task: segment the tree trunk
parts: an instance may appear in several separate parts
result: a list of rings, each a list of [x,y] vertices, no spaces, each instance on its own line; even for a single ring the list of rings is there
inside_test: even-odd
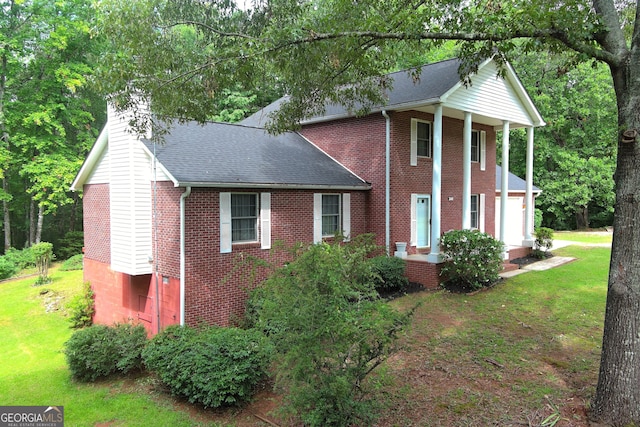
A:
[[[577,229],[585,229],[589,228],[589,221],[588,206],[581,206],[576,209],[575,214],[576,225]]]
[[[4,234],[4,245],[5,253],[11,246],[11,224],[10,217],[9,202],[5,199],[3,202],[3,210],[4,218],[3,216]],[[3,192],[8,195],[8,181],[5,175],[2,181]]]
[[[44,214],[44,207],[42,203],[41,202],[38,206],[37,223],[34,243],[37,244],[41,242],[42,230],[43,226]]]
[[[28,246],[31,246],[37,243],[36,238],[36,215],[35,210],[36,212],[35,199],[31,198],[29,206],[29,231]]]
[[[619,123],[620,127],[616,176],[616,197],[613,242],[611,256],[599,379],[592,405],[591,417],[596,421],[618,426],[627,425],[640,425],[640,225],[640,151],[640,136],[633,137],[635,129],[640,134],[640,49],[632,50],[621,67],[611,67],[618,104]]]

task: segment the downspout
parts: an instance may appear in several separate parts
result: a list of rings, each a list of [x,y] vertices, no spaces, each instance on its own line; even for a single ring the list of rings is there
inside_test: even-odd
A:
[[[185,325],[185,251],[185,200],[191,193],[191,188],[189,185],[181,195],[180,200],[180,325],[183,326]]]
[[[390,254],[390,182],[390,118],[386,111],[387,110],[382,110],[382,114],[386,121],[385,148],[385,243],[387,254]]]

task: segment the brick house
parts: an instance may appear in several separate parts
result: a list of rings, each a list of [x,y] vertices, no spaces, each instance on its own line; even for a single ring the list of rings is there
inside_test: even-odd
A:
[[[340,231],[349,236],[373,232],[390,253],[406,258],[408,278],[429,287],[438,286],[441,257],[437,240],[443,231],[458,228],[475,228],[492,233],[505,227],[496,225],[496,133],[502,131],[503,145],[508,147],[509,129],[527,128],[529,155],[532,160],[533,128],[545,124],[512,69],[507,65],[504,78],[498,77],[496,64],[491,60],[484,62],[466,87],[459,80],[457,59],[424,66],[419,80],[415,80],[405,72],[390,74],[394,86],[388,95],[389,102],[364,117],[355,117],[339,106],[328,106],[325,114],[302,122],[300,131],[271,136],[262,128],[269,112],[278,108],[281,99],[238,124],[214,123],[173,125],[161,145],[127,132],[128,118],[109,109],[108,121],[72,185],[72,190],[83,191],[85,246],[85,278],[96,292],[96,322],[108,324],[132,319],[143,323],[152,334],[171,324],[196,324],[202,321],[226,326],[243,313],[247,287],[251,285],[239,260],[251,257],[280,263],[286,260],[273,249],[274,243],[318,242]],[[529,173],[524,196],[525,212],[523,247],[531,246],[533,189]],[[508,164],[508,149],[503,151],[502,164]]]

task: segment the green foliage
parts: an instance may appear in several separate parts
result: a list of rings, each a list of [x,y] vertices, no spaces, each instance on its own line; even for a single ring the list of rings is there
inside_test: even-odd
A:
[[[67,309],[70,311],[69,318],[72,328],[81,328],[91,326],[93,322],[93,317],[95,310],[94,293],[89,282],[85,282],[83,286],[83,293],[75,295],[67,305]]]
[[[37,267],[39,276],[36,282],[36,285],[40,285],[45,284],[51,282],[48,273],[49,267],[51,262],[54,257],[53,252],[53,245],[48,242],[41,242],[36,244],[31,247],[31,251],[36,261],[36,267]]]
[[[381,398],[375,394],[375,383],[370,375],[394,350],[397,336],[408,321],[410,314],[401,314],[379,298],[374,286],[374,276],[368,257],[381,249],[373,244],[372,235],[354,237],[350,242],[320,243],[311,246],[287,265],[276,270],[262,285],[260,304],[255,305],[257,316],[257,326],[268,333],[276,348],[276,385],[286,391],[284,411],[297,417],[307,426],[336,426],[369,425],[376,416]]]
[[[248,400],[252,395],[255,387],[265,375],[269,363],[271,350],[268,340],[258,331],[229,328],[210,327],[198,330],[190,327],[171,326],[153,338],[143,352],[143,357],[146,367],[157,374],[174,395],[186,398],[189,402],[201,404],[207,407],[218,407],[232,405]]]
[[[83,256],[82,254],[78,254],[73,256],[68,259],[61,265],[60,270],[63,271],[82,270],[83,268]]]
[[[542,250],[542,248],[546,252],[553,247],[554,232],[551,228],[541,227],[536,229],[534,233],[535,238],[534,245],[534,249],[538,250]]]
[[[475,290],[493,284],[498,280],[502,265],[503,244],[488,234],[473,230],[452,230],[443,234],[440,240],[440,246],[445,261],[440,274],[446,278],[445,284],[456,284],[470,290]]]
[[[81,231],[68,231],[64,236],[64,237],[58,240],[55,250],[56,257],[60,260],[65,260],[77,255],[82,254],[82,249],[84,245],[84,233]]]
[[[9,278],[13,276],[18,270],[15,264],[9,259],[5,256],[0,256],[0,280]]]
[[[538,228],[542,226],[543,216],[542,210],[538,208],[535,208],[534,213],[534,229]]]
[[[141,325],[118,324],[112,327],[101,325],[96,325],[76,331],[64,345],[64,351],[71,374],[74,379],[85,382],[94,381],[101,377],[106,377],[117,373],[125,375],[139,370],[143,367],[141,353],[147,341],[145,328]]]
[[[10,261],[20,270],[30,267],[36,267],[36,261],[35,256],[30,247],[20,250],[13,248],[9,248],[6,252],[4,256],[6,259]]]
[[[405,274],[406,265],[406,261],[401,258],[383,255],[372,258],[370,261],[372,269],[375,274],[373,278],[375,288],[379,293],[388,292],[401,291],[406,288],[409,282]]]

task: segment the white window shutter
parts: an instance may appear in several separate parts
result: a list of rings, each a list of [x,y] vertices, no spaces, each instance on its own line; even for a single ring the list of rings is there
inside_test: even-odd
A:
[[[486,169],[486,131],[481,131],[480,134],[480,169],[483,171],[487,170]]]
[[[349,240],[351,233],[351,214],[350,209],[351,193],[344,193],[342,199],[342,229],[345,240]]]
[[[260,198],[260,219],[261,225],[260,229],[261,241],[261,249],[271,249],[271,193],[261,193]]]
[[[318,243],[322,241],[322,193],[314,193],[313,218],[313,242]]]
[[[411,228],[410,235],[411,237],[410,242],[410,246],[416,246],[417,244],[417,200],[418,194],[411,194],[410,218],[410,224]]]
[[[410,166],[417,166],[418,162],[417,161],[417,119],[411,119],[411,129],[410,152]]]
[[[478,227],[480,232],[485,232],[485,195],[486,194],[482,193],[479,196],[478,217]]]
[[[219,205],[220,211],[220,253],[228,253],[232,252],[232,241],[231,206],[231,193],[225,192],[220,192],[220,201]]]

